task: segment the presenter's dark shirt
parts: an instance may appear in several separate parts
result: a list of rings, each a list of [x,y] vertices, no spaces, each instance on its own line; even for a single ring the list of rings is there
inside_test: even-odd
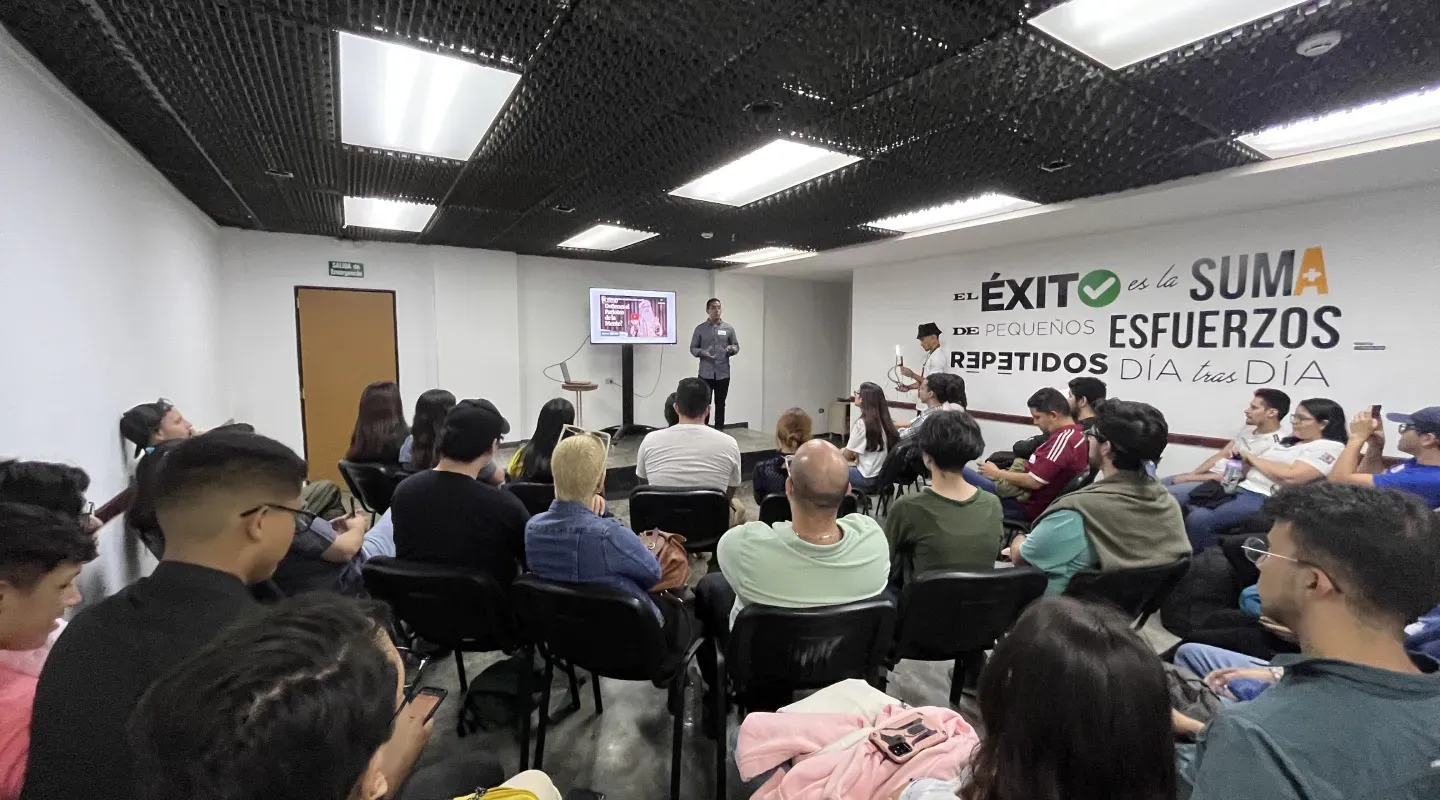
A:
[[[78,800],[85,797],[121,800],[137,797],[132,756],[125,738],[126,724],[140,697],[149,686],[236,621],[260,607],[246,586],[234,576],[204,567],[168,561],[157,565],[154,573],[80,614],[58,639],[43,668],[35,698],[28,766],[21,800]]]
[[[407,478],[396,489],[390,504],[397,558],[448,566],[482,570],[506,588],[512,582],[523,559],[525,528],[530,516],[519,499],[510,492],[458,473],[427,470]]]

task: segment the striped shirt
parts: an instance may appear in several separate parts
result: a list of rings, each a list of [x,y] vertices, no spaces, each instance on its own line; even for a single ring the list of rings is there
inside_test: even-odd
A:
[[[1020,506],[1029,518],[1033,519],[1041,513],[1071,479],[1089,469],[1089,446],[1080,424],[1070,424],[1051,431],[1047,440],[1036,449],[1029,460],[1026,471],[1043,485],[1032,491],[1028,500],[1020,501]]]

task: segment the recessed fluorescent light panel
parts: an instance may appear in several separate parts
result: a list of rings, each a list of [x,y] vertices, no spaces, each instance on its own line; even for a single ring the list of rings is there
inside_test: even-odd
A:
[[[1047,34],[1112,69],[1119,69],[1299,4],[1305,0],[1071,0],[1031,19],[1029,23]]]
[[[400,45],[339,32],[341,141],[353,145],[429,155],[458,160],[468,160],[503,108],[520,78],[517,74]]]
[[[671,195],[733,206],[743,206],[859,161],[857,157],[783,139],[774,141],[689,183],[671,191]]]
[[[1016,210],[1035,207],[1036,203],[997,193],[989,193],[969,199],[889,217],[867,223],[869,227],[905,233],[918,231],[997,215]]]
[[[716,259],[720,261],[735,263],[754,264],[793,256],[812,255],[815,253],[794,248],[784,247],[766,247],[753,250],[740,252]]]
[[[1239,137],[1240,142],[1272,158],[1276,158],[1321,150],[1440,127],[1440,89],[1407,94],[1346,110],[1269,128]]]
[[[363,227],[415,232],[422,231],[436,210],[436,206],[373,198],[364,198],[345,196],[343,202],[345,227]]]
[[[633,230],[611,225],[598,224],[562,242],[557,246],[564,248],[604,251],[611,251],[623,248],[654,237],[659,234],[649,232]]]

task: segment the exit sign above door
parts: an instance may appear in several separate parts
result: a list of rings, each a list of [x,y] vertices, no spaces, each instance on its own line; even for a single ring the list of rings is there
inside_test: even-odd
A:
[[[364,264],[357,262],[329,261],[329,274],[332,276],[358,278],[364,278]]]

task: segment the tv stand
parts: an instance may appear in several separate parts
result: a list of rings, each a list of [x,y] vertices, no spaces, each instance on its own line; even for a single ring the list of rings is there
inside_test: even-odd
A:
[[[611,435],[612,443],[619,442],[628,436],[644,436],[655,429],[651,426],[634,424],[634,344],[622,344],[622,424],[601,429]]]

